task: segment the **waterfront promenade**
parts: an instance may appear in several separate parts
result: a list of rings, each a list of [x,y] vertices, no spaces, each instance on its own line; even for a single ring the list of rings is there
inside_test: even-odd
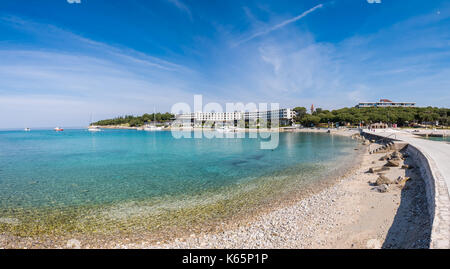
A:
[[[363,133],[405,142],[412,146],[409,150],[417,159],[421,164],[422,174],[428,182],[426,191],[428,196],[429,210],[433,217],[432,240],[431,248],[450,248],[450,165],[450,143],[445,141],[436,141],[424,139],[414,135],[412,132],[402,130],[386,129],[379,129],[375,130],[363,130]]]

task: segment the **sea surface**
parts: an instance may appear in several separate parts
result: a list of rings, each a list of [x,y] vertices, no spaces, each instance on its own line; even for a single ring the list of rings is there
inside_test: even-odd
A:
[[[134,226],[161,227],[154,222],[170,224],[174,217],[178,220],[191,217],[206,216],[207,220],[235,214],[251,207],[271,202],[291,191],[298,192],[326,176],[335,174],[338,169],[345,170],[350,159],[356,158],[358,143],[350,138],[317,133],[279,133],[279,146],[272,150],[260,149],[261,138],[249,138],[249,133],[245,134],[245,138],[175,138],[171,131],[104,130],[100,132],[89,132],[85,130],[67,130],[60,132],[49,130],[32,130],[31,132],[17,131],[0,131],[0,230],[14,232],[20,235],[33,235],[41,233],[72,232],[89,232],[120,227],[122,231]]]
[[[448,136],[444,137],[420,137],[422,138],[430,140],[437,141],[450,142],[450,137]]]

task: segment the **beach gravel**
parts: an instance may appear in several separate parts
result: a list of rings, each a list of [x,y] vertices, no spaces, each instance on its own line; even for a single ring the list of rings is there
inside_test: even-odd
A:
[[[389,192],[382,193],[374,190],[367,182],[374,182],[379,175],[366,172],[375,163],[382,165],[379,154],[372,154],[363,154],[363,160],[359,168],[333,185],[315,194],[294,203],[260,215],[251,222],[240,224],[236,227],[213,233],[194,234],[168,242],[158,242],[158,244],[146,242],[127,244],[118,244],[116,248],[273,248],[425,248],[429,248],[429,233],[431,226],[427,209],[425,195],[421,190],[424,186],[424,182],[415,170],[415,180],[408,181],[410,188],[402,189],[401,186],[389,188]],[[405,175],[406,171],[400,167],[393,167],[385,175],[394,178]]]

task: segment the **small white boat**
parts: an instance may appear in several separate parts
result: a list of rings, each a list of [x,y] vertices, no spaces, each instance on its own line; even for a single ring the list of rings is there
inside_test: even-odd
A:
[[[90,126],[88,129],[88,131],[92,132],[96,132],[103,131],[99,128],[101,127],[95,126]]]
[[[25,127],[24,131],[28,132],[32,130],[30,128],[26,128]]]
[[[59,127],[55,127],[54,130],[58,132],[63,131],[64,131],[64,129]]]
[[[158,127],[153,125],[148,125],[150,126],[145,126],[143,130],[146,131],[161,131],[162,129],[162,127]]]
[[[161,131],[162,129],[162,127],[157,127],[156,125],[152,125],[146,124],[143,129],[145,131]],[[156,119],[155,108],[154,110],[154,114],[153,112],[154,120],[153,118],[154,123],[156,123]]]
[[[217,132],[221,132],[226,133],[235,132],[235,128],[233,127],[223,126],[221,127],[216,129]]]

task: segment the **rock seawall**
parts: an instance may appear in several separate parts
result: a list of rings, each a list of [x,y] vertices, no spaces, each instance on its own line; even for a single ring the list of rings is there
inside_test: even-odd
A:
[[[430,248],[435,249],[450,249],[450,198],[447,186],[443,176],[437,168],[436,164],[430,156],[413,145],[407,143],[406,148],[409,155],[420,168],[421,175],[425,182],[426,187],[425,190],[427,199],[428,209],[432,224],[431,239]],[[382,140],[388,142],[401,143],[403,142],[392,138],[385,138],[384,136],[371,133],[363,133],[361,134],[368,139]]]
[[[428,210],[433,224],[432,225],[431,241],[430,248],[441,249],[446,249],[450,248],[450,202],[448,190],[444,178],[437,168],[434,162],[431,158],[414,146],[409,144],[407,150],[410,155],[419,166],[422,176],[426,183],[426,191],[428,206]]]

